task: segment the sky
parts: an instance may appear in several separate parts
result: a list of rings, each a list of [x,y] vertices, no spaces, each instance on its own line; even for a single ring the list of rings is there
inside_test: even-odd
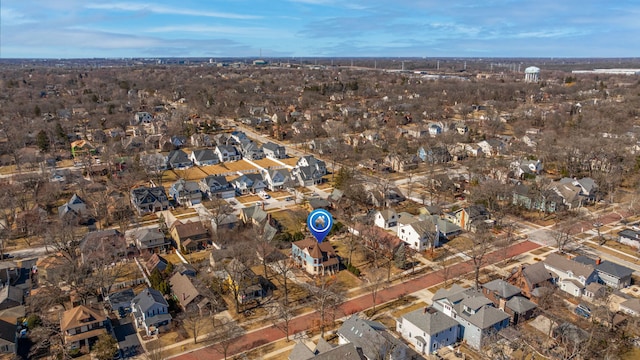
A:
[[[640,0],[530,0],[269,0],[176,0],[0,0],[0,58],[67,58],[242,57],[490,57],[640,57]]]

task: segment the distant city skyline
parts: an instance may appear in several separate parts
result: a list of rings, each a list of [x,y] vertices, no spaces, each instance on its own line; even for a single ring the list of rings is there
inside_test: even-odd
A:
[[[591,0],[538,1],[494,0],[435,1],[431,0],[282,0],[278,1],[248,0],[209,1],[201,0],[166,1],[25,0],[3,0],[0,4],[0,58],[93,58],[142,57],[480,57],[640,57],[640,2],[628,0],[610,2]]]

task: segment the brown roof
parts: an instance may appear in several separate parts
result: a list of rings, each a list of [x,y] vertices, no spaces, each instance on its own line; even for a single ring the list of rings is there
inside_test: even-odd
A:
[[[183,223],[178,220],[171,226],[174,227],[180,239],[195,238],[201,237],[204,235],[208,235],[207,230],[201,221],[190,221]]]
[[[595,267],[591,265],[587,265],[571,260],[570,260],[563,256],[556,253],[551,253],[545,258],[544,262],[546,265],[565,273],[571,272],[576,276],[582,276],[587,279],[595,271]]]
[[[183,308],[186,308],[193,301],[200,296],[199,292],[193,284],[188,276],[184,275],[180,273],[175,273],[169,280],[173,293],[175,297]]]
[[[318,243],[316,239],[308,237],[302,240],[295,242],[294,245],[301,249],[307,249],[312,257],[317,258],[322,258],[322,255],[318,256],[318,254],[315,250],[316,248],[322,253],[326,253],[328,257],[335,257],[336,255],[335,251],[332,245],[328,242]]]
[[[99,311],[95,309],[90,308],[83,305],[80,305],[64,312],[60,323],[60,327],[63,332],[68,330],[74,328],[93,323],[101,322],[106,320],[106,316]]]

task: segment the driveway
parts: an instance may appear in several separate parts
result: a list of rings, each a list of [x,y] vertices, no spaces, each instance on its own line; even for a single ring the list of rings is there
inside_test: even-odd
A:
[[[118,347],[122,350],[123,358],[127,358],[139,355],[144,351],[139,340],[131,315],[124,318],[119,319],[117,325],[114,323],[114,332],[118,343]]]

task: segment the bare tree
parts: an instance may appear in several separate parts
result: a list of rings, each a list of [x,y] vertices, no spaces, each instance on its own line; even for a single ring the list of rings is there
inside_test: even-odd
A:
[[[188,309],[181,314],[181,321],[184,328],[193,338],[194,345],[198,343],[198,338],[202,333],[202,332],[208,324],[209,320],[208,317],[204,316],[199,312],[197,308],[193,307]]]
[[[272,320],[275,327],[279,329],[284,332],[286,337],[286,341],[289,342],[290,340],[289,336],[290,328],[290,321],[294,318],[295,314],[292,308],[285,303],[285,301],[279,301],[275,303],[275,307],[274,316]]]
[[[480,269],[485,265],[486,261],[485,257],[494,239],[488,229],[479,229],[477,234],[472,239],[472,246],[467,254],[470,258],[474,269],[474,280],[476,289],[479,289],[479,281]]]
[[[341,293],[336,278],[332,276],[325,276],[317,279],[316,278],[315,285],[308,286],[309,293],[317,307],[317,309],[320,319],[319,328],[320,326],[321,336],[323,336],[327,323],[327,318],[331,316],[335,317],[335,306],[341,302]]]
[[[384,275],[382,271],[378,268],[372,267],[366,275],[365,278],[368,284],[367,287],[371,295],[373,307],[372,305],[372,314],[375,314],[376,310],[376,306],[377,296],[380,289],[383,285],[384,281]]]
[[[226,360],[228,356],[232,346],[236,339],[244,334],[245,330],[241,327],[233,320],[222,317],[218,319],[212,317],[214,331],[210,335],[210,339],[213,343],[212,347],[218,352],[223,355],[224,359]]]
[[[289,277],[294,273],[292,272],[295,267],[295,265],[291,259],[287,258],[287,259],[280,260],[272,263],[272,269],[274,269],[277,275],[276,280],[280,283],[283,295],[283,302],[284,306],[289,306]]]

